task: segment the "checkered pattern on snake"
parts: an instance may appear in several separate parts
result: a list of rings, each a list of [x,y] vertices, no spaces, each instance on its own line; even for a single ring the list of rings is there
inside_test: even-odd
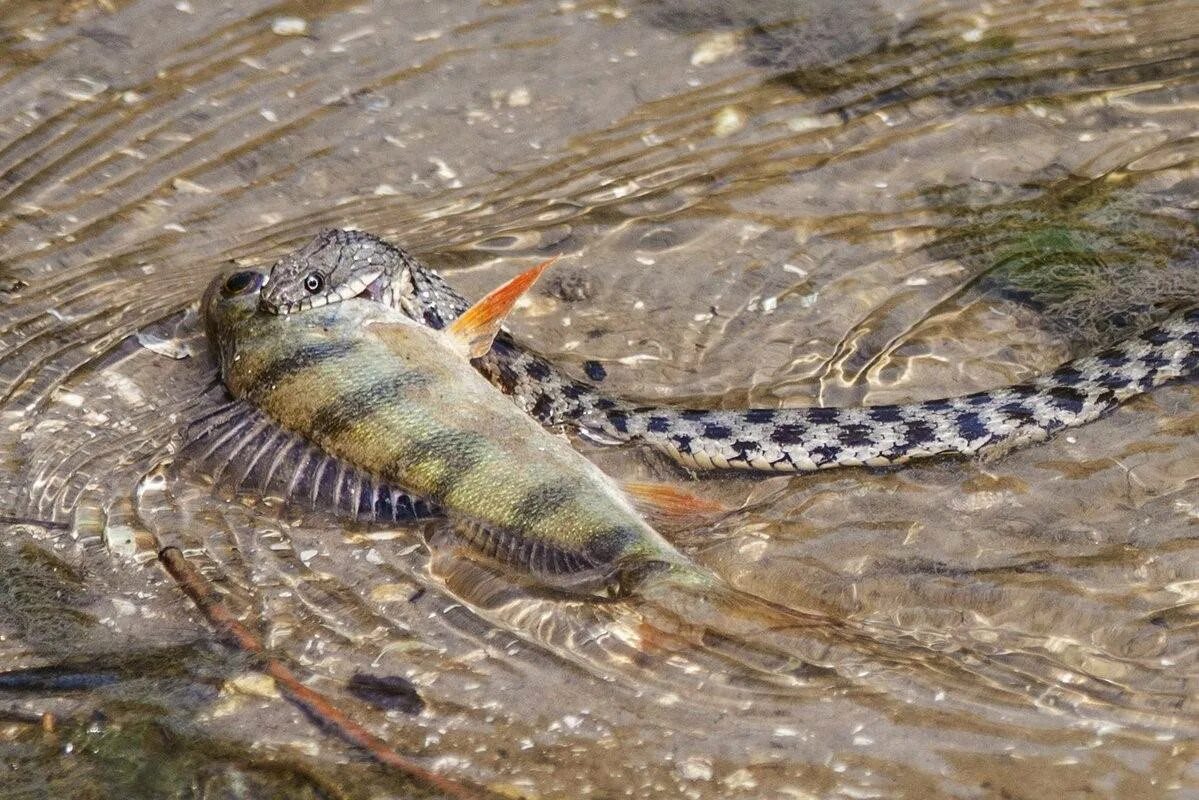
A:
[[[498,336],[490,353],[475,362],[478,369],[543,424],[576,426],[583,434],[605,442],[640,441],[659,449],[691,467],[789,472],[858,465],[884,466],[931,455],[995,453],[1046,439],[1059,431],[1091,422],[1129,398],[1173,379],[1193,374],[1199,366],[1199,308],[1194,308],[1100,353],[1075,360],[1028,383],[938,400],[906,404],[853,407],[764,408],[733,410],[689,410],[657,405],[638,405],[602,394],[594,386],[569,378],[543,358],[522,348],[505,332]],[[356,231],[332,230],[323,232],[301,250],[277,262],[263,295],[263,307],[276,313],[286,313],[355,296],[366,296],[393,306],[429,326],[440,329],[471,305],[438,275],[404,251],[372,235]]]

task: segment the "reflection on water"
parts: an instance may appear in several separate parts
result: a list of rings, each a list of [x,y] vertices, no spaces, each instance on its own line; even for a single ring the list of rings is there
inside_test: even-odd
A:
[[[263,2],[225,5],[142,1],[114,3],[9,3],[0,24],[0,496],[3,513],[49,524],[8,526],[0,558],[0,666],[11,671],[2,720],[6,796],[35,797],[83,784],[100,796],[408,796],[396,777],[361,761],[306,722],[246,660],[222,648],[152,558],[158,544],[180,545],[275,653],[399,750],[510,797],[698,797],[1028,796],[1071,791],[1129,798],[1195,791],[1195,685],[1199,421],[1194,383],[1165,388],[1072,435],[986,463],[956,461],[765,480],[703,476],[693,490],[746,508],[710,529],[667,531],[691,555],[774,607],[722,619],[662,597],[600,603],[550,596],[462,558],[437,521],[397,530],[358,526],[217,491],[171,458],[182,425],[215,403],[211,370],[181,313],[228,263],[264,264],[325,226],[357,226],[403,241],[473,297],[545,253],[562,253],[560,278],[520,311],[513,328],[551,358],[621,394],[707,405],[876,403],[936,397],[1018,381],[1195,299],[1198,16],[1189,2],[810,3],[797,18],[793,3],[597,2],[459,4]],[[639,451],[579,445],[613,476],[685,480],[673,467]],[[419,714],[353,686],[415,686]],[[778,609],[836,623],[779,625]]]

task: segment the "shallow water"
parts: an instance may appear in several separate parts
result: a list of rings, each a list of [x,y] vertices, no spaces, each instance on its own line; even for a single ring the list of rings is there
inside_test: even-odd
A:
[[[9,525],[0,550],[0,668],[58,665],[78,682],[8,692],[0,717],[7,797],[38,797],[82,785],[95,796],[402,797],[409,789],[312,725],[241,657],[225,651],[152,557],[158,543],[179,543],[277,653],[384,739],[442,772],[518,797],[1161,797],[1199,794],[1195,729],[1199,420],[1195,382],[1167,387],[1067,436],[984,463],[958,460],[785,478],[700,476],[690,490],[748,508],[711,529],[668,531],[684,550],[742,588],[791,608],[847,621],[846,635],[751,629],[723,641],[644,637],[645,604],[564,601],[463,563],[433,523],[400,530],[367,529],[224,495],[170,460],[182,422],[211,402],[211,371],[185,310],[218,271],[268,263],[324,226],[356,226],[404,243],[473,297],[548,254],[561,254],[554,278],[513,319],[518,337],[581,375],[601,365],[612,393],[716,406],[882,403],[936,397],[1018,382],[1196,298],[1199,16],[1190,2],[813,2],[798,19],[790,2],[578,2],[383,3],[8,2],[0,28],[0,508],[44,525]],[[346,689],[358,674],[407,677],[425,700],[420,714],[375,706]],[[646,452],[578,444],[615,477],[690,478]],[[61,720],[53,735],[37,726],[45,711]],[[796,658],[763,656],[762,641]]]

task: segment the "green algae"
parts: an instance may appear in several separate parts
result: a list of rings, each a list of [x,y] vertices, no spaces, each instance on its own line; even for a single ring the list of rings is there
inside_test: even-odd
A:
[[[1194,301],[1199,269],[1199,256],[1192,222],[1159,212],[1164,199],[1141,193],[1118,173],[1093,180],[1070,176],[1050,178],[1044,184],[980,189],[978,185],[945,187],[925,193],[925,199],[935,209],[952,217],[946,233],[926,247],[933,258],[960,260],[974,277],[969,285],[973,290],[992,292],[1038,309],[1047,327],[1080,340],[1105,344]]]

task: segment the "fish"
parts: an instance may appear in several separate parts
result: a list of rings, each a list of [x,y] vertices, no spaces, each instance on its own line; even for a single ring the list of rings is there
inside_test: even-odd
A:
[[[886,466],[943,455],[994,457],[1097,420],[1134,396],[1199,371],[1199,310],[1197,306],[1099,353],[1076,359],[1034,380],[1015,385],[915,403],[852,407],[693,409],[636,403],[604,394],[596,386],[572,378],[501,330],[487,353],[473,361],[477,369],[535,419],[550,427],[570,426],[600,444],[641,442],[692,469],[802,472],[852,466]],[[443,330],[470,306],[439,274],[423,265],[408,252],[364,231],[328,230],[274,264],[260,304],[268,312],[283,315],[360,296],[391,307],[426,326]]]
[[[518,276],[477,303],[443,332],[424,326],[380,303],[354,298],[288,316],[260,312],[257,297],[266,277],[259,271],[242,271],[216,280],[202,301],[208,335],[215,348],[222,381],[234,397],[248,405],[243,415],[268,419],[283,431],[274,435],[299,437],[358,473],[360,483],[386,486],[443,513],[473,548],[485,556],[529,572],[553,587],[627,591],[653,573],[669,574],[677,581],[711,584],[717,579],[678,551],[637,510],[636,504],[655,501],[667,509],[681,497],[664,486],[660,493],[635,484],[632,495],[559,436],[552,435],[512,404],[470,365],[469,358],[487,351],[506,311],[548,265],[548,261]],[[235,413],[225,427],[243,423]]]

